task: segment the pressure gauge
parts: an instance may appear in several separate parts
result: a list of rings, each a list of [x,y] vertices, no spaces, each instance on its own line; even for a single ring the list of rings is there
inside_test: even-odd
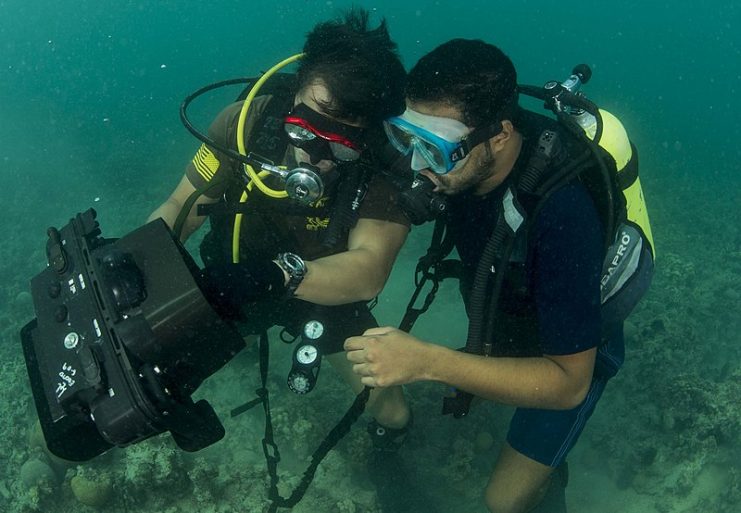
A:
[[[320,322],[315,320],[311,320],[305,324],[304,329],[304,336],[309,339],[316,340],[321,337],[324,332],[324,325]]]
[[[318,351],[316,347],[312,345],[308,344],[303,344],[305,345],[300,345],[296,351],[296,359],[298,363],[305,365],[310,365],[315,362],[318,357]]]
[[[293,354],[292,363],[292,367],[288,375],[287,383],[290,390],[298,394],[305,394],[311,391],[314,387],[316,383],[321,364],[321,355],[317,346],[310,343],[301,342],[296,347]]]

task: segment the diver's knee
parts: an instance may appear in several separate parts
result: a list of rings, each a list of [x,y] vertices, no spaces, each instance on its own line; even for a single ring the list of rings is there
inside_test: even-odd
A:
[[[515,503],[501,500],[501,497],[497,498],[491,498],[487,493],[486,500],[486,504],[487,508],[490,513],[525,513],[526,510],[519,505]]]
[[[485,492],[485,501],[487,508],[490,513],[526,513],[528,509],[528,502],[517,496],[503,490],[490,483]]]
[[[386,389],[375,389],[369,399],[366,409],[371,416],[380,424],[383,426],[396,429],[406,426],[409,421],[411,414],[409,407],[404,397],[403,392],[401,387],[393,387]]]

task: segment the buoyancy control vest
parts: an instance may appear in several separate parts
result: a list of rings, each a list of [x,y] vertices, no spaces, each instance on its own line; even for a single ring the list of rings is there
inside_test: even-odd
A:
[[[504,192],[499,207],[506,215],[503,220],[509,219],[512,232],[512,247],[503,277],[503,284],[499,293],[507,297],[499,303],[510,313],[525,315],[529,301],[529,293],[524,264],[526,259],[532,225],[546,199],[563,186],[578,181],[586,188],[593,200],[605,230],[605,254],[601,278],[601,295],[603,324],[613,324],[624,320],[645,292],[650,280],[654,256],[650,226],[638,176],[638,157],[636,149],[629,141],[622,125],[611,113],[600,111],[608,126],[603,132],[600,156],[609,172],[610,180],[605,182],[593,158],[582,155],[580,163],[563,162],[566,153],[577,159],[579,151],[572,142],[568,152],[555,147],[548,148],[549,155],[544,154],[544,138],[552,139],[551,144],[561,146],[568,135],[553,122],[549,128],[541,121],[536,131],[540,133],[541,141],[536,145],[528,167],[532,169],[542,167],[537,184],[524,190],[519,182],[527,171],[511,177],[509,189]],[[470,289],[474,283],[462,283],[464,289]],[[502,267],[503,262],[497,261],[494,265]],[[511,223],[522,222],[522,228]],[[502,254],[501,247],[497,252],[499,258]],[[611,194],[606,187],[615,190]],[[568,167],[572,171],[562,171]]]

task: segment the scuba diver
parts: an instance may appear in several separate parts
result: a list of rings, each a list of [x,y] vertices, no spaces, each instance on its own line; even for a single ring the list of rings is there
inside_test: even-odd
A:
[[[297,74],[265,74],[244,99],[226,107],[213,121],[205,138],[170,197],[148,219],[162,218],[184,241],[209,218],[210,228],[199,248],[204,265],[200,287],[220,316],[235,321],[243,335],[263,335],[272,327],[281,325],[283,341],[300,339],[287,385],[296,393],[306,393],[314,387],[320,363],[325,357],[358,394],[364,388],[342,352],[344,339],[377,325],[368,305],[382,290],[396,257],[409,232],[409,223],[396,203],[397,190],[381,170],[376,147],[385,142],[381,120],[403,112],[405,72],[384,21],[371,30],[368,11],[354,9],[341,19],[320,23],[308,33],[302,54],[283,62],[298,62]],[[388,439],[405,434],[410,415],[401,387],[372,390],[366,408]]]
[[[453,387],[454,395],[444,398],[444,413],[465,416],[473,396],[517,407],[484,495],[488,511],[515,513],[535,511],[565,512],[566,459],[605,389],[606,382],[617,373],[624,360],[622,321],[649,284],[653,266],[653,243],[637,176],[637,155],[618,120],[605,111],[592,109],[590,115],[599,122],[590,135],[574,120],[585,112],[567,111],[561,101],[567,96],[587,107],[587,102],[569,89],[588,80],[590,73],[575,70],[570,84],[548,83],[541,92],[555,91],[548,98],[558,120],[521,108],[515,66],[499,48],[479,40],[456,39],[443,44],[421,58],[408,75],[406,112],[385,122],[386,134],[397,150],[410,156],[417,190],[428,191],[420,203],[446,212],[447,241],[457,249],[461,264],[461,290],[469,320],[467,346],[459,352],[418,338],[391,327],[375,328],[345,342],[347,357],[364,384],[382,389],[424,380],[440,382]],[[614,295],[605,292],[625,260],[630,261],[631,279],[622,279],[634,290]]]

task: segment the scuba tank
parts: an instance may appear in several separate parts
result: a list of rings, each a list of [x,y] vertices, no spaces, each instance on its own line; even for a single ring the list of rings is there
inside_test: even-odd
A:
[[[611,113],[603,109],[598,109],[601,121],[600,137],[596,139],[598,124],[598,117],[584,109],[565,106],[575,122],[584,132],[588,138],[596,142],[615,160],[618,184],[626,202],[626,215],[627,221],[640,228],[642,236],[646,239],[651,256],[655,258],[653,239],[648,215],[638,172],[638,161],[636,149],[629,140],[625,129],[621,122]],[[572,93],[578,92],[580,85],[586,83],[591,76],[591,70],[584,64],[575,67],[570,78],[560,85]]]
[[[570,77],[562,83],[551,81],[545,84],[534,96],[544,99],[546,107],[553,111],[571,129],[578,127],[588,140],[595,143],[611,157],[615,165],[615,181],[622,198],[616,198],[625,206],[616,214],[614,227],[606,233],[614,238],[609,241],[603,265],[601,281],[601,294],[603,321],[610,323],[620,322],[626,318],[650,285],[655,254],[652,232],[638,171],[638,157],[637,150],[630,141],[623,125],[613,114],[592,104],[578,89],[591,78],[591,70],[586,64],[580,64],[573,69]],[[522,86],[521,91],[529,94],[534,91],[528,86]]]

